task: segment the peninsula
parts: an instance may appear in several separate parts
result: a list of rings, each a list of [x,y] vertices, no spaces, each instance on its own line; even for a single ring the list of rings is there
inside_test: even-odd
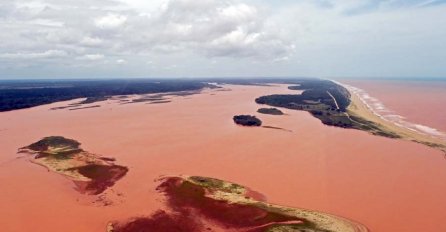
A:
[[[300,94],[282,94],[263,96],[256,99],[256,103],[277,107],[281,107],[296,110],[307,111],[326,125],[347,128],[362,130],[372,134],[391,138],[407,140],[423,144],[440,150],[446,153],[446,140],[438,138],[402,127],[386,120],[375,114],[360,100],[358,96],[350,91],[345,87],[338,83],[328,80],[313,79],[311,80],[304,80],[296,81],[294,85],[289,86],[289,90],[297,90],[303,92]]]

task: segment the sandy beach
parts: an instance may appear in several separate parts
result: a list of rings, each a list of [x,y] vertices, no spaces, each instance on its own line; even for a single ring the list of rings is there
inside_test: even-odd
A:
[[[419,130],[416,130],[416,125],[412,128],[410,123],[405,121],[393,121],[386,118],[378,112],[375,111],[373,107],[367,104],[363,98],[361,98],[361,94],[353,87],[349,86],[346,86],[351,93],[351,103],[348,109],[347,113],[352,116],[354,116],[365,119],[374,123],[380,128],[384,131],[392,132],[399,136],[401,139],[415,142],[430,146],[446,153],[446,139],[441,135],[434,134]]]
[[[415,81],[369,80],[340,80],[342,82],[364,90],[372,97],[376,98],[376,102],[381,109],[383,115],[384,114],[403,117],[402,119],[414,124],[418,124],[445,132],[446,126],[444,118],[446,118],[446,110],[444,107],[446,104],[446,96],[445,91],[446,85],[446,81]]]
[[[255,113],[259,107],[253,100],[260,96],[279,93],[297,93],[284,86],[244,86],[226,85],[226,91],[208,90],[196,95],[170,97],[171,102],[160,104],[139,103],[122,105],[112,100],[99,103],[100,107],[72,111],[68,110],[49,110],[79,101],[61,102],[29,109],[0,113],[0,181],[2,185],[0,192],[0,208],[2,231],[15,232],[29,231],[40,232],[59,231],[76,232],[80,231],[91,232],[105,231],[109,221],[148,215],[163,207],[163,196],[156,191],[157,184],[154,180],[164,175],[196,175],[216,178],[241,184],[264,195],[269,203],[291,207],[310,209],[337,215],[362,223],[372,231],[386,232],[401,231],[424,231],[429,232],[446,231],[446,226],[442,221],[446,212],[446,161],[441,151],[417,143],[374,136],[361,131],[326,126],[306,112],[281,109],[286,115],[277,116]],[[26,156],[17,153],[17,149],[37,141],[43,137],[56,135],[71,138],[80,142],[83,149],[102,156],[115,158],[117,163],[129,168],[128,174],[100,196],[79,195],[71,181],[30,162]],[[265,128],[247,128],[235,125],[232,120],[233,115],[248,114],[256,115],[267,126],[283,128],[290,131]],[[99,198],[107,199],[110,205],[104,206]]]

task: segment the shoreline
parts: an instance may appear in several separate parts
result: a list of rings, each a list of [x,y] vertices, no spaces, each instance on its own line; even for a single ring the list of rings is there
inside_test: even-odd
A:
[[[446,140],[446,132],[439,130],[439,129],[405,120],[405,116],[400,115],[395,113],[391,110],[386,107],[379,99],[370,96],[365,90],[351,85],[345,84],[338,82],[334,82],[340,85],[349,90],[349,92],[354,94],[360,99],[362,103],[366,105],[369,110],[382,119],[403,128],[416,132],[434,137],[440,139]],[[387,115],[385,114],[381,114],[380,111],[384,113],[392,113]],[[371,99],[369,103],[365,98]],[[378,105],[374,107],[373,104]],[[366,96],[361,96],[361,94],[364,95]]]
[[[405,126],[400,123],[395,122],[385,118],[384,116],[380,114],[367,103],[359,94],[355,89],[360,89],[353,86],[347,85],[339,82],[333,81],[348,90],[351,96],[350,98],[351,102],[347,109],[347,114],[361,118],[362,118],[373,123],[382,130],[388,132],[394,133],[401,137],[398,139],[415,142],[437,149],[441,151],[446,154],[446,140],[438,136],[422,132],[418,130]]]

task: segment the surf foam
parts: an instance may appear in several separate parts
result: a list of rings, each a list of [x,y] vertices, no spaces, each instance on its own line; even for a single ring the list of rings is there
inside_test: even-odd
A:
[[[408,129],[423,134],[442,139],[446,139],[446,133],[443,132],[431,127],[407,121],[405,117],[389,109],[377,98],[373,97],[364,90],[360,88],[334,81],[332,81],[347,88],[351,93],[356,95],[361,101],[363,103],[376,115],[384,120],[388,121],[400,127]]]

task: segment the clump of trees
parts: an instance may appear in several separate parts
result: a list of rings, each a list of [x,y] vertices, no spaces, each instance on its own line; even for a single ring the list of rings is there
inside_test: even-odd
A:
[[[236,115],[238,116],[234,116],[233,119],[236,124],[244,126],[261,126],[262,124],[261,120],[254,116],[248,115]]]
[[[280,110],[276,108],[261,108],[256,112],[264,114],[277,115],[283,115],[284,113]]]

